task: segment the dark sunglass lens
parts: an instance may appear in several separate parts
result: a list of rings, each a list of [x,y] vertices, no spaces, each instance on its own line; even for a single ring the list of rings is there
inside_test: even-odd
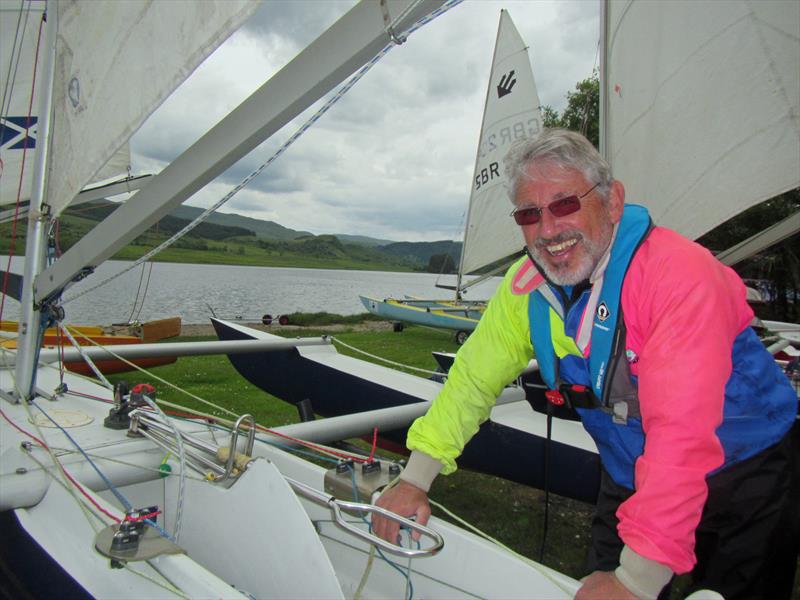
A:
[[[514,217],[517,224],[521,226],[535,224],[539,222],[541,212],[536,208],[530,208],[526,209],[522,209],[514,212]]]
[[[548,207],[552,214],[557,217],[563,217],[573,213],[580,209],[580,199],[574,195],[563,198],[551,203]]]

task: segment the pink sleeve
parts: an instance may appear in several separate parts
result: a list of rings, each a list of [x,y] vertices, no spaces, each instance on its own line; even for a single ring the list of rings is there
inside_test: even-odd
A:
[[[706,475],[723,463],[724,455],[716,430],[722,421],[725,385],[731,373],[731,358],[734,339],[751,322],[752,313],[745,301],[745,287],[735,273],[715,260],[708,251],[668,230],[656,228],[631,263],[623,288],[622,302],[628,334],[627,347],[635,350],[639,357],[636,369],[645,442],[644,451],[635,464],[635,493],[618,508],[619,534],[625,543],[642,556],[666,565],[677,573],[689,572],[695,563],[694,534],[707,496]]]

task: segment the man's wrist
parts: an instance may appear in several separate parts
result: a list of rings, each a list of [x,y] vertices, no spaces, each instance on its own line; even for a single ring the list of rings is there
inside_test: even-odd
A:
[[[625,545],[620,556],[620,565],[615,571],[616,578],[630,591],[636,596],[645,600],[655,600],[663,588],[673,576],[673,572],[669,567],[640,555],[628,546]]]
[[[432,483],[441,470],[443,465],[439,461],[420,451],[414,450],[411,454],[408,462],[400,477],[401,480],[412,484],[426,492],[430,489]]]

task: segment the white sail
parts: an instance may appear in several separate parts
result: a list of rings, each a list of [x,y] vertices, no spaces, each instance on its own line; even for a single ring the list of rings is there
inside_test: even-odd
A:
[[[610,1],[605,4],[605,54],[603,64],[603,149],[618,179],[625,183],[627,200],[648,206],[656,222],[694,239],[755,204],[800,185],[800,1],[737,0],[733,1],[676,2]]]
[[[54,90],[53,129],[57,132],[49,160],[47,202],[56,214],[60,213],[87,183],[109,175],[103,168],[145,120],[191,72],[255,10],[258,4],[244,0],[212,0],[196,3],[186,0],[163,2],[73,0],[58,2],[58,45]],[[16,201],[16,189],[12,197],[5,192],[18,178],[5,171],[3,175],[3,202]],[[3,18],[3,45],[9,37],[13,39],[17,19]],[[26,37],[34,40],[39,19],[30,18]],[[127,167],[123,153],[120,164],[110,170],[124,173]],[[26,51],[35,50],[35,45],[26,42]]]
[[[525,244],[520,229],[510,216],[512,205],[508,196],[503,159],[511,144],[518,139],[537,135],[541,128],[540,105],[526,46],[507,12],[502,10],[486,100],[482,127],[473,180],[459,273],[464,276],[521,250]]]

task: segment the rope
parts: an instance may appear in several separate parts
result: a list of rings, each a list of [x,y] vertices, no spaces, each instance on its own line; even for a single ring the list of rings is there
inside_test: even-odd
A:
[[[116,522],[120,522],[122,520],[107,512],[101,507],[83,490],[86,498],[90,501],[89,505],[77,499],[93,530],[97,533],[98,529],[89,518],[89,514],[105,525],[105,523],[96,510],[100,511]],[[137,576],[142,578],[182,598],[188,599],[188,596],[167,581],[161,581],[150,575],[132,568],[129,563],[122,563],[126,570]],[[44,464],[29,452],[28,455],[44,472],[69,493],[74,496],[74,490],[48,470]],[[80,488],[79,484],[72,479],[73,484]],[[112,460],[104,457],[105,460]]]
[[[78,331],[77,333],[96,346],[102,347],[113,357],[127,364],[136,370],[166,385],[183,394],[216,410],[238,417],[236,413],[192,393],[160,377],[117,354],[107,346],[103,346],[85,335]],[[372,458],[366,458],[347,453],[341,452],[333,448],[320,444],[311,443],[270,429],[256,423],[257,429],[271,435],[285,439],[321,453],[340,458],[349,458],[359,462],[368,462]],[[165,406],[182,410],[201,418],[211,420],[231,428],[234,422],[216,416],[161,399],[159,403]],[[373,430],[373,447],[370,457],[374,456],[377,430]],[[91,397],[96,400],[105,401],[101,398]]]
[[[101,347],[110,355],[114,358],[123,362],[134,369],[192,398],[197,401],[207,405],[214,409],[228,414],[234,417],[239,417],[236,413],[202,398],[156,375],[152,372],[145,369],[114,352],[109,346],[104,346],[84,334],[80,332],[76,332],[86,340],[97,347]]]
[[[85,352],[83,348],[75,339],[71,334],[66,326],[59,322],[58,325],[59,331],[63,333],[69,340],[73,346],[79,353],[81,357],[100,381],[102,385],[108,389],[113,389],[113,385],[108,381],[90,358]],[[63,365],[63,345],[59,344],[62,350],[61,357],[59,362]]]
[[[136,314],[136,319],[137,321],[143,307],[147,292],[149,288],[150,279],[152,272],[152,262],[146,264],[142,263],[142,271],[141,271],[138,285],[132,309],[127,321],[129,323],[134,322],[134,314]],[[139,305],[139,297],[141,293],[144,276],[146,270],[148,271],[147,280],[142,298],[141,305]],[[137,314],[137,305],[139,306]]]
[[[393,42],[384,47],[381,51],[360,68],[341,88],[285,142],[278,149],[273,155],[247,176],[227,194],[172,236],[142,256],[129,266],[92,287],[85,290],[64,300],[63,304],[70,302],[112,281],[153,257],[174,243],[207,219],[210,215],[227,202],[259,175],[278,158],[312,126],[358,82],[361,78],[397,44]],[[460,4],[462,0],[451,0],[417,22],[398,38],[404,41],[410,34],[452,8]],[[390,26],[390,29],[407,13],[403,12]],[[419,2],[410,6],[409,10]]]
[[[368,357],[376,361],[385,363],[393,366],[418,372],[428,375],[433,375],[440,376],[442,373],[412,366],[390,360],[370,353],[348,344],[337,337],[331,337],[331,340],[352,351]]]
[[[55,427],[59,429],[62,433],[79,452],[83,455],[87,462],[95,471],[123,506],[129,511],[132,507],[131,503],[125,497],[96,465],[85,453],[81,447],[68,431],[64,428],[43,409],[34,400],[29,403],[42,413]]]
[[[182,437],[177,429],[173,420],[168,418],[157,404],[142,393],[142,398],[151,409],[156,412],[171,429],[175,437],[179,458],[180,471],[179,474],[179,485],[174,532],[174,540],[176,544],[179,542],[182,520],[182,515],[185,498],[184,494],[185,488],[186,458],[183,444]]]

